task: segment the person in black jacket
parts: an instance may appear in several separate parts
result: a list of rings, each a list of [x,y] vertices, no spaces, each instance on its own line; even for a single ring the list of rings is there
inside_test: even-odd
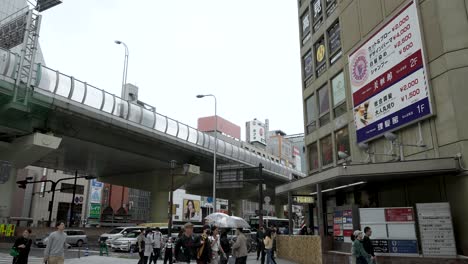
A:
[[[211,229],[207,224],[203,228],[203,233],[200,237],[199,239],[200,243],[198,248],[197,251],[197,263],[200,264],[207,264],[211,262],[212,255],[211,248],[211,244],[209,240]]]
[[[225,254],[225,256],[222,256],[221,259],[221,264],[227,264],[229,259],[229,256],[231,252],[231,248],[229,240],[227,236],[227,231],[224,231],[221,235],[220,239],[220,243],[223,250]]]
[[[260,258],[261,264],[264,264],[265,262],[266,251],[265,250],[264,241],[263,241],[265,237],[265,230],[263,226],[260,226],[260,227],[256,234],[257,246],[257,262]]]
[[[174,252],[175,253],[175,257],[178,262],[186,263],[190,263],[191,260],[196,258],[197,249],[200,247],[200,240],[193,236],[193,224],[187,222],[184,226],[184,232],[181,237],[177,240]]]
[[[370,237],[372,234],[372,229],[369,227],[365,227],[364,230],[365,235],[362,241],[363,245],[365,251],[373,257],[371,257],[372,263],[375,263],[375,259],[374,248],[370,239]]]
[[[28,262],[28,258],[32,242],[32,241],[29,237],[32,232],[31,229],[26,229],[21,237],[17,238],[14,244],[13,248],[14,248],[18,251],[19,255],[13,259],[13,264],[27,264]]]

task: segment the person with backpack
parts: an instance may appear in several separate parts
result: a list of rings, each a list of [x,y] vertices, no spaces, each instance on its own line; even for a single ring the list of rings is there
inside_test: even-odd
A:
[[[200,240],[195,238],[193,235],[193,224],[189,222],[185,224],[183,229],[184,231],[180,238],[177,240],[174,252],[177,261],[183,263],[190,263],[191,259],[195,258],[197,254],[196,251],[200,245]]]
[[[209,239],[210,233],[210,227],[206,224],[203,228],[203,232],[201,236],[200,237],[200,244],[197,250],[197,264],[207,264],[211,262],[212,250],[211,244]]]
[[[159,227],[156,227],[154,232],[152,233],[153,249],[153,253],[151,258],[150,256],[149,264],[153,263],[152,262],[153,260],[154,264],[158,263],[157,262],[157,261],[161,255],[161,249],[163,241],[162,234]]]

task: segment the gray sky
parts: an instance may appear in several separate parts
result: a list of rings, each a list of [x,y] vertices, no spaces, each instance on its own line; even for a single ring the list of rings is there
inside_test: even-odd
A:
[[[297,1],[291,0],[176,0],[67,0],[62,4],[43,13],[40,41],[47,66],[120,96],[124,54],[124,47],[113,43],[117,38],[128,45],[130,52],[128,82],[135,84],[140,88],[139,99],[156,107],[158,112],[192,126],[196,127],[198,117],[213,115],[214,104],[211,98],[196,99],[195,95],[201,93],[214,93],[218,99],[218,115],[242,127],[242,138],[245,138],[245,121],[257,118],[262,120],[270,118],[270,129],[280,129],[290,134],[303,132],[303,115],[301,97],[299,34],[297,18]]]

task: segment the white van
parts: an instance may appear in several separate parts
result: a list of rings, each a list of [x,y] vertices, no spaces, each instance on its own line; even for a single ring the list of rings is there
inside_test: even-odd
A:
[[[102,234],[99,238],[99,242],[104,242],[110,247],[113,241],[117,239],[122,237],[128,233],[133,232],[138,230],[142,232],[145,228],[140,226],[136,226],[134,227],[118,227],[111,230],[110,232]]]

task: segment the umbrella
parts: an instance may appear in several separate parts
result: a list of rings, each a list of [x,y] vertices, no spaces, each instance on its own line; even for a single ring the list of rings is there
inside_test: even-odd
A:
[[[205,217],[205,220],[207,220],[208,224],[218,226],[216,227],[225,228],[231,227],[229,224],[230,216],[226,214],[222,213],[213,213]]]
[[[242,218],[234,216],[230,216],[228,222],[229,227],[236,228],[250,228],[250,225]]]

